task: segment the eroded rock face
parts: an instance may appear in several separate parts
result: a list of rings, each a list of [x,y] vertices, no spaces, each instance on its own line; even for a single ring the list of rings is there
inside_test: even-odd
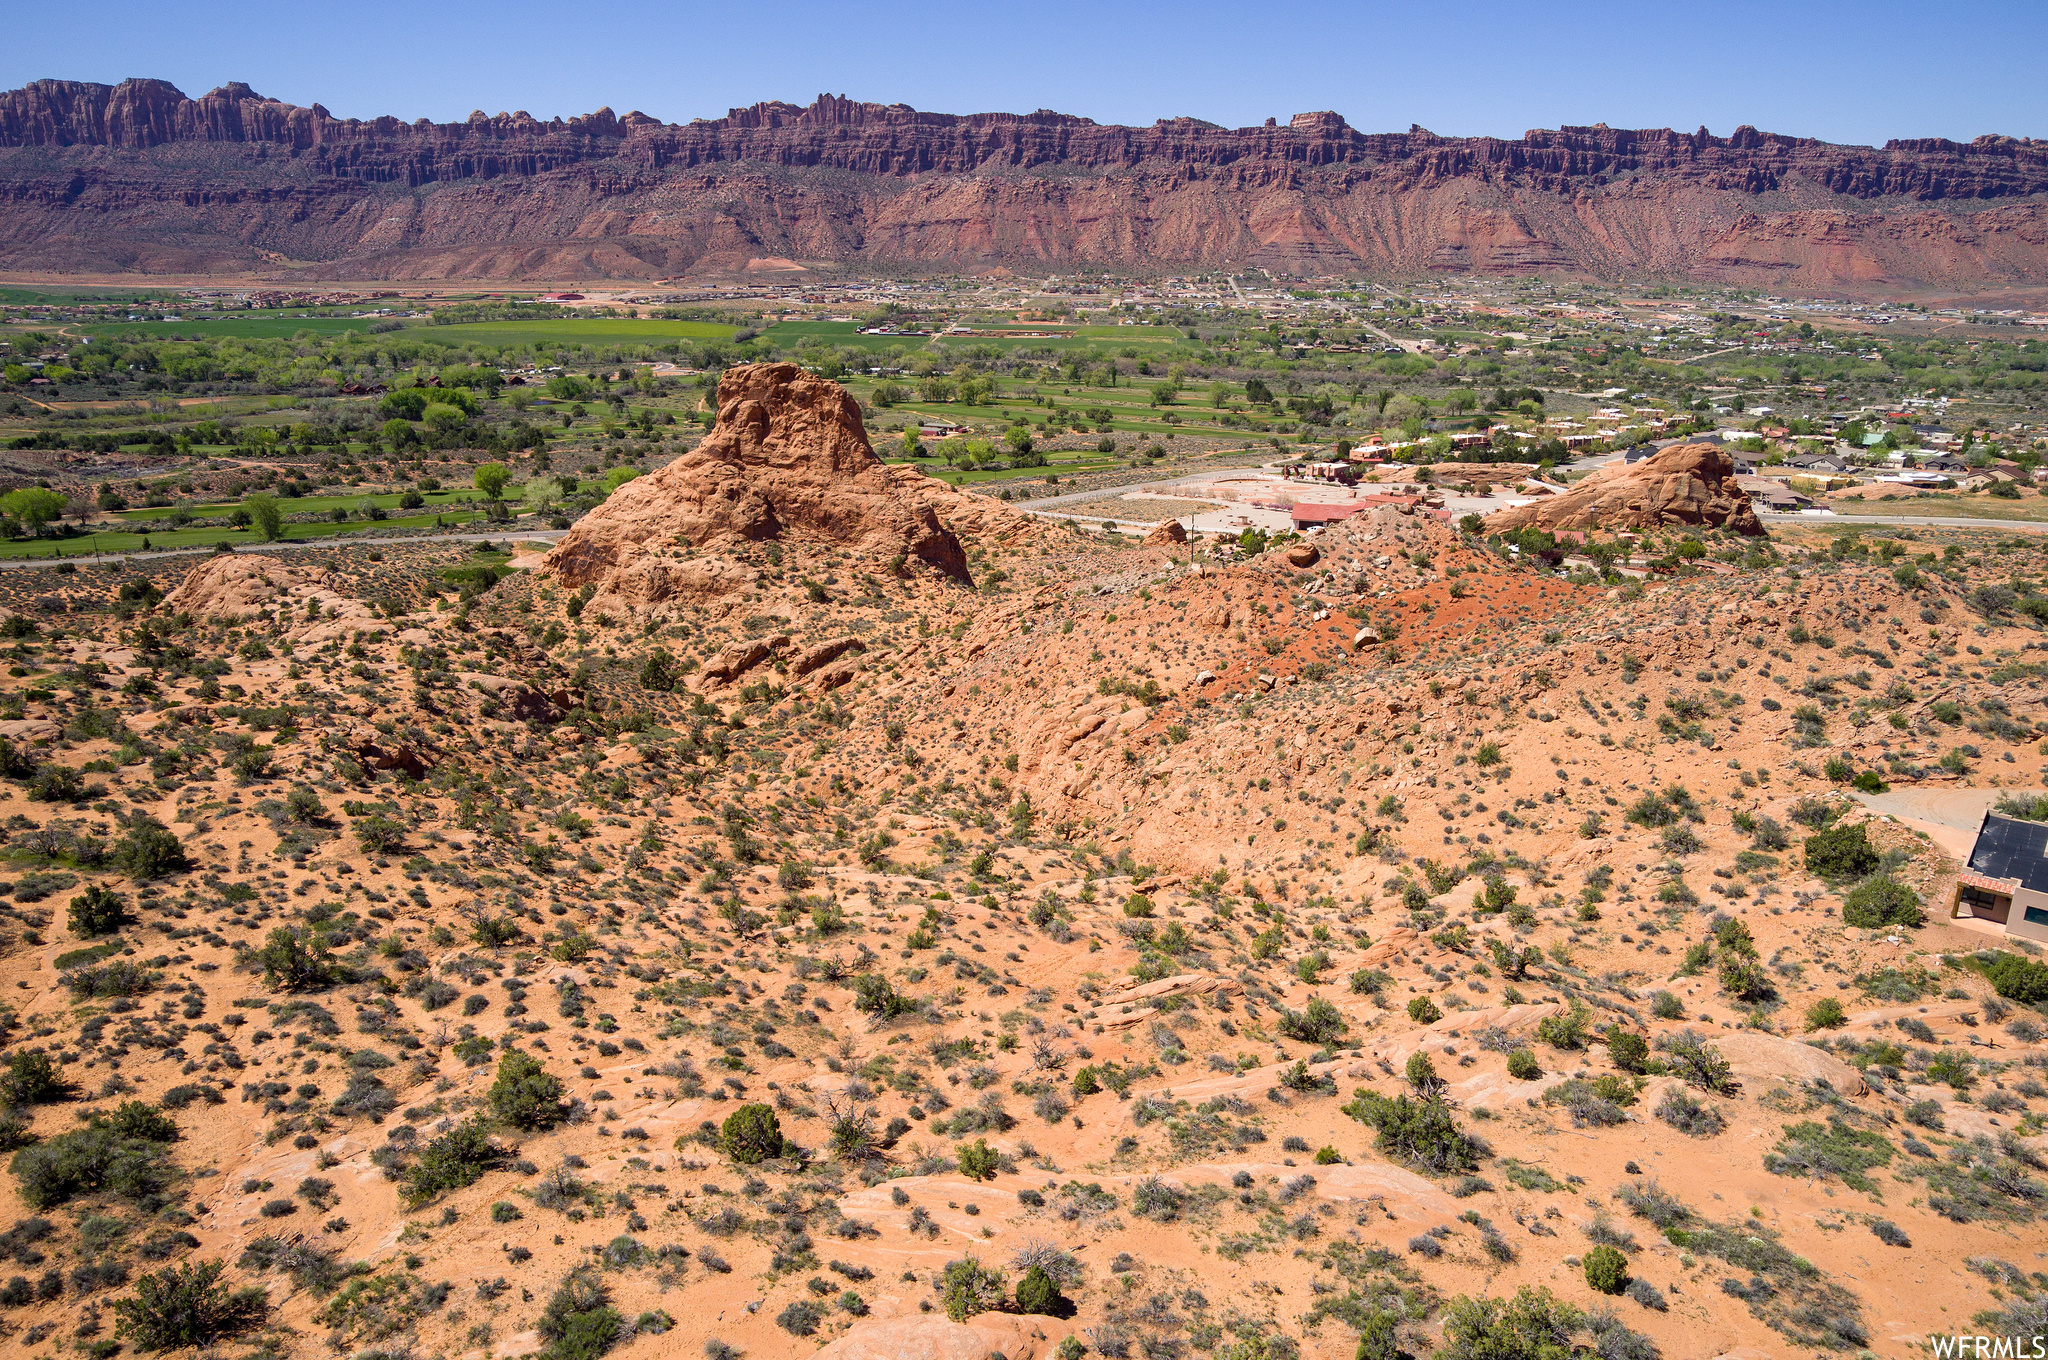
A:
[[[1170,518],[1158,523],[1147,533],[1142,541],[1142,546],[1160,546],[1186,543],[1188,535],[1178,519]]]
[[[727,594],[753,574],[716,561],[716,553],[739,544],[795,536],[923,564],[966,583],[970,578],[962,545],[934,507],[961,494],[940,484],[913,489],[875,456],[864,432],[857,404],[841,386],[789,364],[761,364],[728,369],[720,378],[718,424],[702,443],[666,467],[624,485],[575,527],[542,561],[538,570],[571,587],[596,586],[591,608],[635,609],[701,602]]]
[[[1734,463],[1721,447],[1705,444],[1674,445],[1634,465],[1612,464],[1598,470],[1563,495],[1496,512],[1485,519],[1487,532],[1533,528],[1548,530],[1640,530],[1676,525],[1728,528],[1750,536],[1764,533],[1747,496],[1734,484]]]

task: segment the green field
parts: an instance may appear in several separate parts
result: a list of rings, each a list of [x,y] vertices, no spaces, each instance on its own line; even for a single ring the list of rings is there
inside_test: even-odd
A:
[[[1050,454],[1046,466],[1004,469],[968,470],[948,467],[939,459],[908,460],[897,458],[885,459],[888,463],[918,467],[929,476],[955,485],[998,480],[1033,480],[1052,475],[1064,478],[1127,466],[1124,462],[1106,455],[1087,453],[1070,455],[1064,459]]]
[[[337,507],[353,511],[365,501],[387,510],[397,508],[402,492],[377,493],[361,492],[354,494],[343,493],[278,499],[285,514],[325,513]],[[137,508],[115,513],[117,518],[129,522],[148,523],[163,519],[176,510],[209,517],[226,515],[241,503],[237,501],[203,503],[191,502],[168,507]],[[473,487],[421,493],[429,507],[444,506],[449,502],[481,496]],[[507,497],[516,500],[523,488],[507,487]]]
[[[0,560],[63,558],[69,560],[88,560],[96,553],[120,553],[140,551],[146,539],[152,549],[208,547],[225,540],[238,546],[262,543],[261,537],[251,528],[207,527],[148,533],[115,531],[79,534],[60,539],[0,540]],[[343,523],[284,525],[282,543],[326,539],[344,535],[374,537],[398,528],[433,527],[437,515],[425,514],[368,522],[353,520]],[[481,512],[442,511],[443,522],[459,525],[484,522]]]
[[[1185,342],[1182,334],[1168,326],[1096,326],[1072,328],[1072,334],[1055,338],[976,335],[943,336],[860,335],[857,322],[781,322],[761,332],[764,338],[780,346],[792,349],[805,340],[876,351],[893,348],[918,349],[934,343],[944,347],[985,345],[1001,350],[1028,348],[1056,350],[1112,350],[1124,347],[1162,348]]]
[[[40,288],[0,287],[0,304],[27,306],[48,305],[66,306],[82,304],[137,302],[170,303],[174,295],[160,291],[82,286],[74,288]]]
[[[198,336],[202,338],[287,339],[302,331],[329,338],[350,331],[363,331],[388,318],[306,316],[295,313],[272,311],[249,311],[207,317],[189,316],[177,321],[98,323],[82,327],[89,334],[116,339],[132,339]]]
[[[408,327],[408,338],[451,345],[531,346],[649,344],[680,340],[730,340],[736,331],[732,326],[711,322],[605,317],[577,317],[560,319],[465,323],[449,325]]]

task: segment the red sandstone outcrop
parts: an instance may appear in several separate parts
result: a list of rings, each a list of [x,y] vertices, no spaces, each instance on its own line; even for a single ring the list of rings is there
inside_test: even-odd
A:
[[[1738,128],[1732,136],[1597,127],[1531,131],[1518,140],[1355,131],[1337,113],[1305,113],[1280,126],[1227,129],[1186,118],[1122,128],[1049,112],[952,116],[823,96],[808,108],[773,102],[680,126],[607,109],[569,120],[477,112],[460,124],[340,119],[229,84],[195,101],[161,80],[131,80],[116,86],[48,80],[0,94],[0,267],[151,272],[244,268],[276,255],[322,262],[326,278],[648,276],[737,271],[771,260],[1146,264],[1219,261],[1388,273],[1574,271],[1606,276],[1651,273],[1786,286],[1874,289],[1915,284],[1967,288],[2048,280],[2048,145],[1989,135],[1964,145],[1935,138],[1856,148]],[[1017,172],[1053,166],[1087,173],[1037,176]]]
[[[1187,533],[1177,518],[1169,518],[1158,523],[1143,537],[1142,546],[1166,546],[1187,543]]]
[[[1673,445],[1634,465],[1615,463],[1597,470],[1566,493],[1495,512],[1484,519],[1487,532],[1533,528],[1548,530],[1641,530],[1676,525],[1728,528],[1750,536],[1764,533],[1747,496],[1734,483],[1734,464],[1722,447],[1706,444]]]
[[[284,620],[290,637],[318,642],[381,623],[366,603],[346,593],[346,584],[339,576],[317,567],[289,564],[263,554],[217,554],[191,569],[165,600],[167,608],[209,619],[253,619],[260,616]]]
[[[720,552],[743,543],[791,536],[843,546],[874,557],[919,562],[964,582],[969,580],[965,551],[948,520],[971,520],[979,527],[1025,520],[1001,503],[969,495],[908,469],[891,469],[873,455],[855,402],[841,386],[789,364],[758,364],[729,369],[720,377],[718,422],[704,442],[663,468],[626,484],[577,524],[542,560],[537,570],[571,587],[595,586],[590,610],[634,610],[718,599],[753,576],[721,560]]]

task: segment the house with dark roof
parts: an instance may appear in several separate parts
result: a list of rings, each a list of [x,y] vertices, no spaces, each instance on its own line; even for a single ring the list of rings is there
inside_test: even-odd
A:
[[[2003,817],[1986,810],[1968,861],[1959,874],[1952,915],[1997,922],[2007,934],[2048,943],[2048,824]]]

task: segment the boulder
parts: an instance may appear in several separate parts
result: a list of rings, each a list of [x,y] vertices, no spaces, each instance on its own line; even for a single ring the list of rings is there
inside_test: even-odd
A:
[[[766,659],[770,655],[787,649],[791,641],[785,634],[767,638],[743,639],[726,644],[712,660],[706,663],[701,673],[703,681],[708,684],[722,684],[734,680]]]
[[[282,625],[287,635],[303,641],[319,641],[348,636],[359,630],[385,626],[366,603],[347,594],[344,577],[317,567],[283,562],[273,557],[224,552],[210,557],[191,569],[164,600],[165,610],[213,620],[250,619],[267,614]]]
[[[857,637],[845,636],[810,648],[801,653],[791,666],[792,673],[800,678],[834,661],[849,651],[857,652],[865,650],[864,645]]]
[[[1829,1053],[1811,1045],[1750,1030],[1738,1030],[1710,1035],[1710,1042],[1727,1059],[1734,1074],[1748,1083],[1779,1079],[1796,1083],[1823,1080],[1839,1095],[1861,1095],[1868,1089],[1856,1068]]]
[[[998,1352],[1008,1360],[1041,1360],[1052,1353],[1043,1319],[985,1312],[964,1323],[954,1323],[936,1315],[863,1320],[815,1353],[814,1360],[985,1360]]]
[[[423,779],[432,768],[422,753],[409,745],[388,740],[372,729],[359,729],[344,740],[344,747],[369,769],[381,771],[398,770],[415,779]]]
[[[1290,547],[1287,552],[1287,560],[1290,565],[1298,569],[1307,569],[1317,565],[1321,556],[1319,550],[1313,543],[1299,543]]]
[[[1170,518],[1159,522],[1142,540],[1141,546],[1151,546],[1173,544],[1182,544],[1187,542],[1187,533],[1177,518]]]
[[[1544,530],[1642,530],[1674,525],[1729,528],[1746,535],[1761,535],[1764,531],[1746,494],[1736,484],[1733,460],[1719,445],[1685,444],[1670,447],[1634,465],[1617,463],[1601,468],[1561,495],[1492,513],[1484,522],[1489,534],[1529,528]]]

